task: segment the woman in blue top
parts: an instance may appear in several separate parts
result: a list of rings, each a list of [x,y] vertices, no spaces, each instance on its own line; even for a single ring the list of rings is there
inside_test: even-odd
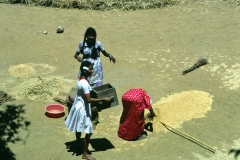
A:
[[[102,52],[105,57],[109,57],[110,63],[111,61],[114,63],[116,62],[115,58],[105,50],[100,41],[96,41],[96,37],[97,35],[95,29],[91,27],[89,27],[86,31],[84,36],[84,40],[80,42],[80,43],[76,52],[74,56],[79,62],[88,61],[92,63],[93,65],[93,73],[89,78],[89,85],[90,83],[91,87],[95,87],[103,85],[103,74],[102,63],[100,57],[100,52]],[[79,77],[81,73],[81,71],[80,70],[78,76]],[[79,56],[81,52],[82,56],[82,57]]]

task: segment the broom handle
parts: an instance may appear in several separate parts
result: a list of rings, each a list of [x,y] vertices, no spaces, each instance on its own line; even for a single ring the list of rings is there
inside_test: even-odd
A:
[[[197,141],[197,142],[202,144],[206,146],[211,149],[211,150],[215,152],[215,149],[214,149],[206,144],[188,135],[178,130],[171,127],[160,121],[160,123],[164,124],[162,125],[169,127],[167,128],[171,128],[171,129],[176,131],[196,141]]]

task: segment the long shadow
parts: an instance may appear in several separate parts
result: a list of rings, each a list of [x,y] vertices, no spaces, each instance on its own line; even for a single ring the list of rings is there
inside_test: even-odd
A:
[[[67,142],[65,143],[67,151],[68,152],[72,152],[72,155],[74,155],[78,156],[82,154],[83,152],[83,138],[82,138],[78,141],[74,140],[74,141]]]
[[[92,147],[92,148],[95,150],[90,152],[106,151],[106,150],[115,148],[113,145],[108,139],[104,138],[97,138],[93,139],[90,139],[90,143]]]
[[[14,105],[10,104],[12,105],[1,105],[0,115],[0,155],[1,159],[8,160],[16,160],[15,155],[8,146],[8,143],[16,143],[14,142],[23,140],[18,136],[18,129],[22,129],[27,130],[27,128],[30,124],[30,122],[29,121],[25,121],[23,116],[21,115],[25,113],[25,110],[23,109],[24,105]],[[26,142],[27,137],[22,141]]]
[[[89,151],[89,154],[93,153],[91,152],[105,151],[109,149],[111,149],[115,148],[109,140],[105,138],[96,138],[94,139],[90,139],[90,143],[92,147],[94,150]],[[70,152],[72,152],[72,155],[74,155],[78,156],[82,154],[83,152],[83,138],[82,138],[78,141],[73,141],[67,142],[65,143],[67,151]]]
[[[234,154],[235,159],[237,159],[240,154],[240,149],[231,149],[230,151],[229,149],[229,154]]]

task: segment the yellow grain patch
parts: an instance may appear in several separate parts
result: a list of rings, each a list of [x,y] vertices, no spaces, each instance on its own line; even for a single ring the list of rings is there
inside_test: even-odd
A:
[[[9,70],[8,70],[11,75],[15,77],[26,78],[32,76],[48,74],[54,72],[56,68],[53,66],[46,64],[39,64],[31,63],[27,63],[25,64],[21,64],[13,66],[10,67]]]
[[[194,118],[200,118],[204,117],[207,112],[211,110],[211,106],[213,101],[212,96],[208,93],[202,91],[198,91],[192,90],[194,91],[185,91],[180,93],[176,93],[167,97],[167,98],[164,97],[160,99],[157,103],[153,104],[153,107],[156,114],[157,115],[152,122],[154,131],[158,132],[161,131],[167,131],[167,130],[160,122],[160,121],[174,128],[181,128],[181,124],[185,121],[188,121]]]
[[[35,69],[31,66],[27,64],[19,64],[21,65],[11,66],[9,69],[9,73],[15,77],[23,77],[21,78],[25,77],[29,77],[29,76],[34,74],[35,73]]]

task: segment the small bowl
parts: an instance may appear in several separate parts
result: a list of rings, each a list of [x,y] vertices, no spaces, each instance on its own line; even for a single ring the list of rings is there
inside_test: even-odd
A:
[[[46,116],[50,117],[51,118],[59,118],[65,115],[65,107],[63,105],[57,104],[51,104],[45,107],[45,112]]]

